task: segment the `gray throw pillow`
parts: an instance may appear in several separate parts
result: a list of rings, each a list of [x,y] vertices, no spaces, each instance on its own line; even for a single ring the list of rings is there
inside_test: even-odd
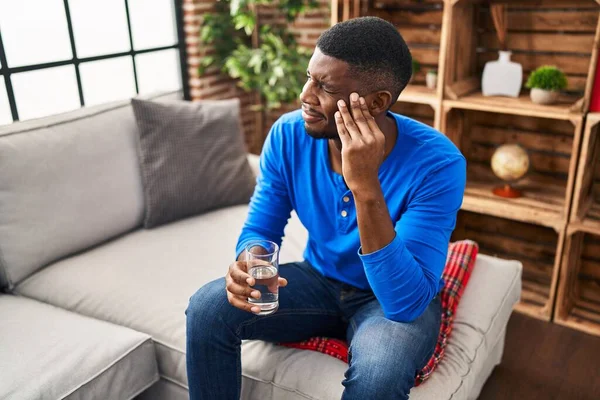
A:
[[[246,156],[246,151],[241,131],[239,99],[212,101],[190,102],[183,101],[160,102],[132,99],[132,105],[139,130],[140,156],[145,202],[144,228],[149,228],[214,209],[248,202],[254,190],[254,178]]]

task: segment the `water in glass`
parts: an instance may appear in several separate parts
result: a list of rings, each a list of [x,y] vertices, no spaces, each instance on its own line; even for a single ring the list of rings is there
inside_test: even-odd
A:
[[[278,277],[279,277],[277,268],[271,265],[258,265],[260,266],[251,267],[249,271],[250,275],[256,280],[253,289],[260,291],[261,297],[257,299],[250,297],[249,302],[260,307],[261,311],[257,315],[267,315],[276,311],[278,307]]]

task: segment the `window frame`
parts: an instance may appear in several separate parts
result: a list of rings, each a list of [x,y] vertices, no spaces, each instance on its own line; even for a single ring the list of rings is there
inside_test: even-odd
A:
[[[71,48],[73,56],[71,59],[9,68],[2,38],[2,33],[0,29],[0,74],[5,83],[5,87],[11,111],[13,122],[19,121],[19,116],[11,79],[12,74],[61,66],[74,66],[77,83],[80,106],[85,107],[80,69],[82,63],[116,58],[126,56],[131,56],[136,94],[139,94],[139,88],[135,55],[173,49],[179,50],[179,61],[182,84],[183,96],[186,100],[190,100],[189,79],[187,64],[187,55],[185,41],[185,35],[183,23],[183,0],[174,0],[175,20],[177,32],[177,43],[167,46],[156,47],[140,50],[134,50],[129,3],[129,0],[124,0],[129,40],[129,51],[82,58],[77,57],[74,33],[68,0],[63,0]]]

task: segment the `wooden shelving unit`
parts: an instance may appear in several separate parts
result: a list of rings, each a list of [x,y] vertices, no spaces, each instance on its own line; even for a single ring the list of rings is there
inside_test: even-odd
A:
[[[399,98],[393,110],[434,126],[453,140],[468,160],[467,187],[454,238],[468,238],[478,241],[483,252],[522,261],[524,265],[522,300],[515,310],[546,320],[556,319],[570,326],[579,327],[578,318],[585,314],[587,319],[582,329],[593,332],[600,324],[600,279],[592,285],[583,278],[588,277],[587,257],[589,251],[598,249],[588,237],[600,238],[600,161],[600,114],[587,115],[600,44],[600,0],[334,0],[331,7],[336,20],[366,15],[378,16],[396,24],[425,73],[430,67],[438,70],[438,88],[430,91],[423,86],[424,76],[417,74]],[[482,96],[480,82],[485,63],[498,58],[499,45],[490,13],[490,3],[506,4],[508,12],[507,48],[512,51],[511,59],[523,65],[524,84],[532,70],[543,65],[556,65],[567,74],[568,88],[557,104],[547,106],[531,103],[527,89],[523,88],[518,98]],[[507,199],[495,196],[491,190],[502,183],[491,171],[490,160],[495,148],[506,143],[519,143],[528,151],[531,167],[529,173],[515,185],[525,194],[520,199]],[[560,275],[562,296],[556,296]],[[599,301],[589,307],[589,297]],[[580,283],[567,285],[567,278]],[[600,276],[600,267],[594,273]]]
[[[573,225],[569,230],[562,259],[562,264],[560,282],[554,318],[556,323],[574,328],[600,337],[600,235],[582,231]]]
[[[550,228],[540,226],[468,211],[460,211],[452,240],[469,239],[476,241],[480,245],[480,252],[504,258],[520,260],[523,264],[523,287],[521,301],[516,305],[516,310],[536,318],[547,320],[551,317],[557,279],[558,275],[563,239],[563,231],[557,232]]]
[[[599,3],[594,0],[525,0],[521,1],[501,0],[482,1],[470,0],[447,0],[445,10],[449,17],[450,33],[444,82],[445,97],[449,107],[463,103],[463,108],[560,119],[570,119],[571,115],[586,113],[589,102],[597,57]],[[524,83],[531,71],[540,66],[549,64],[558,66],[567,73],[568,83],[567,93],[557,106],[540,106],[531,103],[528,98],[528,91],[524,89],[521,98],[483,97],[480,90],[481,74],[486,62],[497,59],[500,46],[496,36],[489,9],[489,3],[507,4],[508,10],[507,48],[513,53],[511,59],[523,65]]]
[[[465,95],[457,100],[448,99],[444,101],[444,105],[448,108],[457,108],[493,112],[553,119],[568,120],[577,119],[582,115],[581,108],[581,101],[576,99],[565,96],[556,104],[550,105],[539,105],[531,102],[529,95],[523,93],[519,98],[497,97],[484,97],[480,91]]]
[[[571,212],[571,225],[579,230],[600,235],[600,126],[600,113],[589,113],[586,119],[585,129],[579,163],[578,173],[575,184],[573,204]]]
[[[595,43],[599,43],[599,5],[594,1],[572,0],[497,1],[508,6],[508,23],[507,46],[513,53],[512,60],[522,64],[524,72],[524,83],[533,69],[546,64],[558,65],[567,74],[569,87],[557,104],[547,106],[532,104],[527,90],[523,88],[518,98],[482,96],[480,84],[482,71],[486,62],[497,59],[498,43],[492,21],[488,2],[469,0],[447,0],[445,9],[450,23],[440,129],[455,142],[468,160],[468,175],[463,207],[467,226],[481,220],[487,221],[511,240],[496,238],[491,232],[467,230],[467,236],[483,244],[482,251],[522,261],[524,265],[522,299],[516,310],[546,320],[552,319],[560,270],[565,233],[569,224],[585,116],[589,102],[598,53]],[[490,159],[496,148],[504,143],[518,143],[527,150],[530,160],[530,172],[514,185],[524,193],[522,198],[506,199],[494,195],[491,190],[503,183],[491,172]]]
[[[563,257],[554,319],[557,323],[595,335],[600,336],[600,130],[600,113],[589,113],[586,119],[576,180],[575,180],[573,201]]]
[[[409,84],[403,91],[399,97],[398,101],[405,103],[411,103],[429,105],[434,109],[439,105],[439,100],[435,89],[430,89],[425,86]]]
[[[547,118],[529,117],[486,111],[477,111],[470,108],[444,108],[445,133],[461,150],[467,159],[467,185],[463,202],[463,209],[470,211],[551,227],[558,232],[564,229],[568,220],[572,189],[572,184],[574,180],[583,119],[582,115],[572,116],[572,120],[552,120]],[[493,153],[498,146],[505,143],[517,143],[527,150],[530,158],[530,170],[527,176],[514,185],[523,192],[523,196],[516,199],[506,199],[492,194],[493,188],[504,184],[491,171],[490,160]]]
[[[435,110],[430,106],[426,104],[418,103],[398,102],[392,106],[391,111],[402,115],[406,115],[416,120],[424,123],[430,126],[435,126]]]

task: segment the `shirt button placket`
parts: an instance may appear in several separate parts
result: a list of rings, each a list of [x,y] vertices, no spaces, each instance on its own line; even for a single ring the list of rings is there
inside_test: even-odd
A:
[[[339,218],[339,225],[340,231],[346,233],[350,224],[350,218],[348,218],[351,212],[351,199],[350,195],[347,190],[342,196],[340,204],[341,208],[340,214],[341,218]]]

